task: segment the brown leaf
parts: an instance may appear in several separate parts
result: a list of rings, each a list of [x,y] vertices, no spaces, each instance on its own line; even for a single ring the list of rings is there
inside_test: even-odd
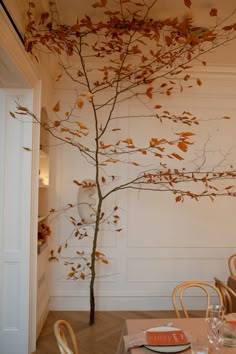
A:
[[[212,8],[209,13],[211,17],[212,16],[217,16],[217,14],[218,10],[216,8]]]
[[[83,281],[85,278],[85,274],[82,272],[81,271],[80,277]]]
[[[73,180],[73,183],[77,184],[79,186],[83,185],[82,184],[76,180]]]
[[[27,112],[29,111],[27,107],[21,106],[17,106],[17,110]]]
[[[60,110],[60,101],[58,101],[54,107],[53,110],[55,112],[59,112]]]
[[[162,107],[162,105],[155,105],[154,109],[155,108],[158,109]]]
[[[53,122],[54,127],[56,127],[60,126],[61,122],[57,120]]]
[[[74,24],[76,25],[71,26],[71,31],[74,32],[81,30],[80,29],[80,25],[78,24]]]
[[[192,1],[190,0],[184,0],[185,6],[189,8],[191,7],[192,3]]]
[[[29,151],[33,151],[28,147],[23,147],[24,150]]]
[[[153,88],[154,87],[151,87],[147,89],[146,94],[150,99],[154,96],[152,94]]]
[[[175,198],[176,202],[180,202],[182,200],[182,196],[178,196]]]
[[[200,87],[202,85],[202,81],[199,79],[197,79],[197,83]]]
[[[14,113],[13,112],[9,112],[12,118],[16,118]]]

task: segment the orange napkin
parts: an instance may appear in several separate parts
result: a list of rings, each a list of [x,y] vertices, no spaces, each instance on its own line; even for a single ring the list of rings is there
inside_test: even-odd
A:
[[[148,345],[167,346],[171,346],[184,345],[189,343],[189,342],[183,331],[184,330],[172,330],[174,331],[169,331],[157,332],[147,331],[146,334]]]

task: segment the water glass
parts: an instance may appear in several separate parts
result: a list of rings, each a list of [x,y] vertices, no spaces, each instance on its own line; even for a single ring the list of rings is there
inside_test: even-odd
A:
[[[224,324],[224,317],[225,309],[223,306],[219,305],[211,305],[208,307],[207,314],[208,334],[208,338],[209,342],[213,345],[215,353],[219,353],[220,349],[220,347],[221,335]]]

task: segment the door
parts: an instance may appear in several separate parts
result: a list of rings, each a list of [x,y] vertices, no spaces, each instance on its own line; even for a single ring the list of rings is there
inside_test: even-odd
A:
[[[15,101],[20,99],[20,104],[32,108],[32,90],[10,90],[0,89],[0,350],[1,354],[28,354],[29,314],[29,298],[30,240],[31,186],[31,163],[32,157],[31,152],[23,148],[32,148],[32,124],[24,123],[10,117],[9,111],[15,111]]]

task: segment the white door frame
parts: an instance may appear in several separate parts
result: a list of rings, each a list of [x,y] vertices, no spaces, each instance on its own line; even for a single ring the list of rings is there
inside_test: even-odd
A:
[[[37,217],[38,203],[38,174],[39,158],[38,154],[39,140],[39,128],[33,123],[32,130],[33,138],[32,161],[32,173],[31,208],[30,243],[29,247],[30,257],[30,265],[28,270],[30,275],[29,286],[29,322],[28,326],[29,330],[29,335],[28,342],[29,354],[36,349],[36,317],[37,283],[37,225],[38,221]],[[30,59],[6,15],[0,6],[0,21],[1,25],[0,38],[0,46],[8,53],[23,75],[29,84],[29,87],[33,89],[33,113],[40,117],[41,100],[41,84],[40,77],[35,66],[32,63]]]

